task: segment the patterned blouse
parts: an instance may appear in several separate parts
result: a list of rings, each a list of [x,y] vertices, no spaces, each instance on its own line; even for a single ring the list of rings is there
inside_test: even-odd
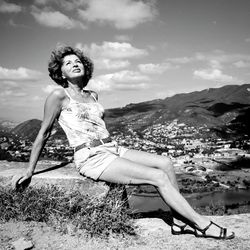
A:
[[[109,133],[106,128],[104,120],[103,121],[104,110],[103,106],[99,103],[97,101],[94,95],[91,92],[91,96],[94,98],[95,102],[87,103],[82,103],[72,99],[66,89],[64,89],[66,94],[70,100],[67,106],[62,108],[58,121],[60,125],[65,132],[69,142],[70,146],[75,147],[82,144],[82,143],[86,143],[90,142],[95,139],[103,139],[109,136]]]

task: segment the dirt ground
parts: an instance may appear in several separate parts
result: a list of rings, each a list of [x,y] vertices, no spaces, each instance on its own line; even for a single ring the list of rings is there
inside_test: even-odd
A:
[[[12,244],[18,239],[23,238],[33,243],[33,249],[38,250],[80,250],[85,249],[89,250],[104,249],[102,250],[110,249],[123,250],[121,249],[138,250],[154,250],[167,249],[174,250],[178,249],[182,250],[186,249],[195,250],[201,249],[206,250],[216,249],[225,250],[245,250],[249,249],[250,241],[250,214],[241,214],[239,215],[223,216],[212,217],[212,219],[224,226],[232,228],[236,234],[236,238],[232,240],[220,240],[197,238],[192,235],[185,235],[177,236],[171,235],[170,228],[163,220],[155,218],[146,218],[137,220],[136,224],[138,227],[137,232],[137,236],[130,236],[126,238],[122,238],[117,236],[111,237],[107,240],[94,238],[86,238],[82,232],[78,232],[77,234],[62,234],[42,223],[26,222],[10,222],[0,224],[0,250],[6,250],[15,249]]]

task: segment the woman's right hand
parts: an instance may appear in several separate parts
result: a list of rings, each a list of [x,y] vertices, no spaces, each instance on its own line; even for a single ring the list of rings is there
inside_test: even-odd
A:
[[[16,174],[18,175],[13,176],[11,183],[12,184],[12,188],[15,190],[22,191],[30,184],[32,176],[32,173],[30,171],[26,171],[20,174]]]

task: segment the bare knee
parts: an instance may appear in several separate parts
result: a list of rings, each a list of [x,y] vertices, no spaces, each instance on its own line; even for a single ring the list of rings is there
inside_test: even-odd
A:
[[[170,180],[167,174],[167,173],[160,169],[158,169],[158,171],[152,176],[155,186],[160,187],[171,184]]]
[[[172,161],[169,157],[163,156],[161,158],[160,165],[160,169],[161,169],[168,172],[169,171],[173,171],[173,165]]]

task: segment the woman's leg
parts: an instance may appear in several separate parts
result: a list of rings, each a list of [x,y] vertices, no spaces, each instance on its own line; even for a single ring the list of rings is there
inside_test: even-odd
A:
[[[146,166],[160,169],[166,173],[173,187],[178,191],[179,191],[179,189],[175,173],[172,162],[169,158],[169,157],[153,154],[141,151],[133,150],[128,150],[122,157]],[[174,224],[176,224],[180,226],[186,224],[184,223],[179,220],[183,220],[182,216],[179,215],[175,210],[171,208],[173,219]],[[175,231],[181,231],[181,229],[180,228],[173,225]]]
[[[155,168],[151,168],[147,166],[131,161],[127,159],[119,157],[112,162],[110,164],[101,175],[99,179],[105,181],[114,183],[127,184],[149,184],[153,185],[157,187],[161,195],[164,200],[169,206],[195,225],[196,227],[201,228],[205,228],[209,223],[209,219],[200,215],[192,209],[192,208],[184,198],[174,187],[171,183],[169,178],[167,174],[163,171],[159,169]],[[220,231],[217,227],[211,226],[207,233],[215,236],[219,235]]]
[[[142,165],[160,169],[165,172],[168,176],[171,183],[175,188],[175,189],[179,191],[179,189],[175,173],[172,162],[169,157],[153,154],[142,151],[133,150],[129,149],[122,157],[123,158],[133,161]]]

